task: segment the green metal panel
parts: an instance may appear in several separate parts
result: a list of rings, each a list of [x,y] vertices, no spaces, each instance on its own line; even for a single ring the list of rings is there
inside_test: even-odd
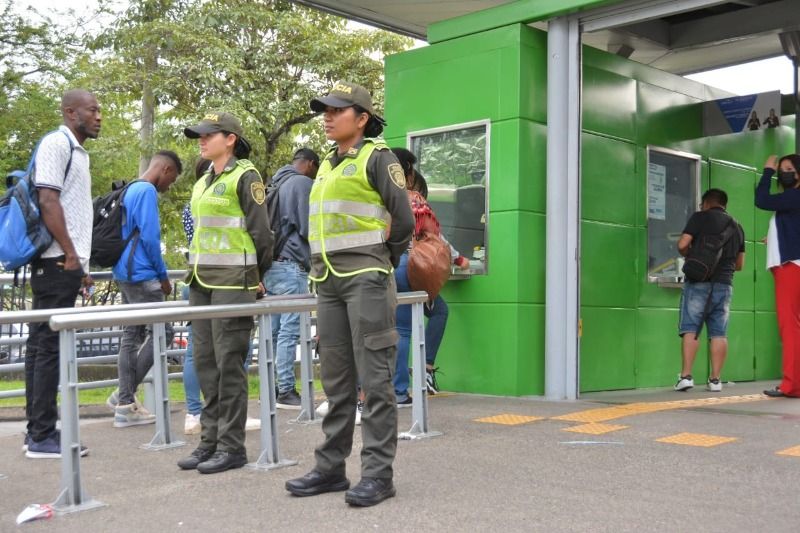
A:
[[[756,177],[754,171],[738,167],[733,167],[714,161],[710,161],[710,187],[724,190],[728,195],[728,203],[727,210],[740,224],[744,231],[746,240],[753,240],[755,231],[755,219],[754,190],[756,183]]]
[[[386,135],[390,137],[403,135],[407,132],[485,119],[498,120],[511,119],[519,117],[521,83],[520,78],[520,40],[530,33],[519,27],[508,27],[484,34],[471,36],[435,47],[426,47],[386,58],[386,117],[388,124]]]
[[[635,334],[636,311],[631,309],[620,309],[583,307],[581,311],[582,329],[580,359],[580,391],[584,392],[634,388],[636,384],[634,372]]]
[[[678,326],[679,314],[677,309],[641,309],[637,310],[636,357],[636,387],[641,388],[670,386],[674,384],[681,370],[681,339],[678,335]],[[700,345],[692,372],[696,383],[704,383],[708,377],[706,330],[700,336]]]
[[[637,299],[636,266],[636,228],[583,221],[581,225],[581,254],[583,267],[581,273],[581,302],[584,306],[599,307],[635,307]]]
[[[781,344],[778,331],[777,320],[775,313],[769,313],[755,312],[754,341],[755,363],[755,379],[759,380],[772,379],[780,379],[782,375],[782,365]]]
[[[490,202],[490,212],[523,210],[544,213],[546,201],[546,184],[543,178],[546,171],[546,126],[532,121],[521,119],[493,123],[491,129],[491,153],[489,186]],[[498,154],[504,154],[501,158]]]
[[[583,128],[588,131],[597,132],[632,141],[635,139],[636,116],[637,108],[636,81],[619,75],[595,68],[585,67],[583,71],[584,82],[583,97]]]
[[[755,255],[755,244],[751,242],[745,242],[745,263],[742,271],[735,272],[733,283],[733,294],[730,309],[738,311],[751,311],[754,309],[755,295],[755,271],[755,264],[752,260]]]
[[[439,381],[444,390],[499,395],[524,395],[543,394],[544,311],[542,306],[510,304],[467,304],[449,303],[450,312],[447,329],[437,362],[442,371]]]
[[[581,206],[583,219],[634,226],[636,219],[636,198],[635,145],[626,142],[584,132],[582,139],[582,201]]]
[[[620,0],[517,0],[494,7],[431,24],[427,30],[427,41],[432,44],[516,23],[528,23],[591,8],[618,3]]]
[[[644,146],[648,144],[660,146],[668,146],[672,143],[686,139],[702,137],[702,109],[697,99],[649,84],[640,82],[637,87],[637,144]]]
[[[750,311],[731,311],[729,317],[728,334],[728,354],[722,372],[722,381],[751,381],[755,379],[754,347],[754,313]]]
[[[758,242],[754,244],[754,253],[746,258],[746,264],[749,262],[753,268],[755,281],[754,286],[754,307],[756,311],[760,311],[775,312],[775,298],[774,279],[773,275],[766,267],[766,244]]]

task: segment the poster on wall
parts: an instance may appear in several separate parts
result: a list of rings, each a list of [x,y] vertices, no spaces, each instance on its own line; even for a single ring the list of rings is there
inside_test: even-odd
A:
[[[650,163],[648,167],[648,218],[656,220],[666,220],[666,166],[653,163]]]
[[[703,130],[705,136],[718,135],[775,128],[780,125],[781,96],[779,91],[773,91],[764,93],[732,97],[703,103]]]

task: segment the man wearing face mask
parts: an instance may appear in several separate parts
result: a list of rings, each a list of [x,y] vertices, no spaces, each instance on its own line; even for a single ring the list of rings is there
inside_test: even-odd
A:
[[[761,209],[775,212],[770,221],[767,239],[767,268],[772,271],[775,283],[776,310],[782,346],[783,375],[781,383],[773,389],[763,391],[767,395],[773,397],[800,397],[800,178],[797,173],[800,168],[800,154],[785,155],[779,160],[774,154],[768,158],[760,181],[755,191],[755,205]],[[780,191],[776,194],[770,194],[771,179],[777,173]]]

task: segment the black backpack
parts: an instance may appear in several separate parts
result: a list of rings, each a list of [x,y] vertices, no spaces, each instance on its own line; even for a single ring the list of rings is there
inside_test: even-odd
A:
[[[692,282],[701,282],[708,281],[712,276],[722,256],[724,247],[737,231],[737,227],[733,218],[731,216],[721,234],[701,235],[697,240],[693,242],[686,257],[683,269],[686,280]]]
[[[139,229],[135,228],[125,240],[122,236],[122,229],[126,221],[126,214],[123,201],[123,197],[128,187],[139,180],[135,180],[129,183],[122,181],[112,182],[112,191],[94,199],[93,204],[94,215],[92,237],[91,257],[90,261],[93,265],[104,268],[112,267],[118,262],[129,242],[133,239],[133,243],[128,262],[128,278],[132,276],[132,266],[135,249],[138,243]]]

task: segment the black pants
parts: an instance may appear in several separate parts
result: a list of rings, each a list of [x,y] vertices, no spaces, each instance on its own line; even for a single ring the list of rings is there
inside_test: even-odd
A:
[[[55,431],[58,414],[56,399],[59,380],[59,334],[50,329],[48,322],[29,323],[29,336],[26,347],[25,366],[26,388],[26,413],[28,434],[36,442],[44,440]],[[30,284],[33,292],[33,310],[73,307],[81,286],[83,270],[67,271],[63,269],[63,258],[50,258],[34,261]]]

